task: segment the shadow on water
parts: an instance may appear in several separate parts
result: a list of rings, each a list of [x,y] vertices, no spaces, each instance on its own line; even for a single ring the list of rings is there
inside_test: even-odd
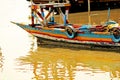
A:
[[[88,77],[88,79],[91,78],[91,80],[99,80],[97,79],[94,78],[99,78],[100,75],[98,76],[95,75],[98,74],[103,74],[108,77],[105,79],[102,75],[102,79],[100,79],[100,80],[104,79],[105,80],[110,80],[111,77],[117,77],[116,74],[116,72],[120,73],[120,54],[114,54],[111,52],[106,52],[104,53],[99,51],[83,50],[76,50],[64,49],[56,47],[51,47],[53,48],[48,47],[44,48],[45,47],[37,47],[39,48],[35,51],[30,51],[28,55],[24,56],[21,57],[16,60],[18,60],[20,65],[26,65],[30,64],[33,71],[34,76],[33,79],[40,80],[40,79],[45,80],[49,80],[47,79],[54,80],[62,80],[60,79],[67,80],[74,80],[72,79],[78,80],[82,79],[83,76],[84,79],[86,74]],[[108,72],[109,74],[109,76],[105,74]],[[120,76],[120,74],[117,75]],[[82,74],[82,77],[81,76]]]
[[[44,48],[63,48],[63,49],[78,50],[79,51],[79,50],[103,51],[103,52],[115,52],[119,54],[120,53],[120,47],[110,47],[110,46],[97,46],[97,45],[91,45],[90,47],[89,45],[84,45],[83,46],[82,45],[78,47],[75,47],[71,45],[71,46],[66,46],[66,45],[55,45],[53,44],[53,45],[49,45],[49,44],[40,44],[39,46]],[[74,45],[74,44],[73,45]],[[72,46],[72,47],[71,46]]]
[[[113,52],[120,53],[120,47],[118,46],[109,46],[101,45],[87,44],[79,44],[71,43],[73,44],[65,42],[60,41],[62,42],[57,41],[47,40],[43,39],[45,40],[39,40],[38,38],[38,46],[45,48],[60,48],[74,50],[85,50],[98,51],[111,52]]]

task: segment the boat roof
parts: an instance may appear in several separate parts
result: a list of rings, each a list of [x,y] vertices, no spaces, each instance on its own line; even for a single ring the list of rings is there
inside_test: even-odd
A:
[[[41,4],[45,3],[49,3],[51,1],[58,2],[58,0],[32,0],[35,4],[38,4],[43,3]],[[26,0],[29,1],[30,1],[30,0]]]
[[[52,8],[61,7],[70,7],[72,5],[69,3],[49,3],[45,4],[34,4],[35,6],[39,6],[41,8],[45,8],[54,7]]]

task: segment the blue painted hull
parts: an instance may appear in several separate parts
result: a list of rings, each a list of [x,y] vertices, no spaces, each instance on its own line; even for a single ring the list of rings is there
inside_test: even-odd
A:
[[[28,32],[34,35],[35,36],[46,39],[51,40],[60,41],[72,43],[82,44],[80,43],[85,44],[91,44],[100,45],[115,46],[120,46],[120,43],[116,41],[120,40],[119,39],[115,39],[113,35],[114,34],[112,34],[108,32],[109,33],[101,32],[94,32],[84,31],[80,32],[82,31],[77,31],[76,33],[69,35],[68,34],[65,29],[59,28],[47,28],[49,27],[42,28],[38,27],[34,27],[27,25],[25,25],[17,23],[18,27],[19,26]]]

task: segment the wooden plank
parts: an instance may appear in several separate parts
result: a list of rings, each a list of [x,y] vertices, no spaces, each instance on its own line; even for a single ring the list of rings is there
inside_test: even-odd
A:
[[[49,3],[49,1],[52,1],[57,2],[59,0],[33,0],[33,2],[37,4],[42,3]]]

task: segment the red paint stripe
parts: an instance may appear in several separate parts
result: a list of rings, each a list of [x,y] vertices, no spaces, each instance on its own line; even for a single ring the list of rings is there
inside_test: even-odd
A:
[[[43,18],[41,14],[40,15],[39,11],[35,10],[35,11],[42,20],[43,20]]]
[[[109,38],[95,38],[91,37],[93,38],[87,37],[83,37],[79,36],[81,37],[77,36],[76,39],[82,41],[87,41],[100,42],[113,42],[111,38],[107,39]]]
[[[46,35],[59,38],[63,38],[66,39],[67,37],[68,36],[58,34],[54,34],[45,32],[40,32],[38,31],[26,30],[30,33],[34,33],[39,34]]]
[[[40,32],[38,31],[26,30],[30,33],[32,33],[45,35],[53,37],[66,39],[70,40],[81,41],[86,41],[99,42],[103,42],[114,43],[111,38],[107,39],[109,38],[95,38],[91,37],[93,38],[87,37],[78,36],[74,38],[69,38],[65,35],[55,34],[44,32]]]

